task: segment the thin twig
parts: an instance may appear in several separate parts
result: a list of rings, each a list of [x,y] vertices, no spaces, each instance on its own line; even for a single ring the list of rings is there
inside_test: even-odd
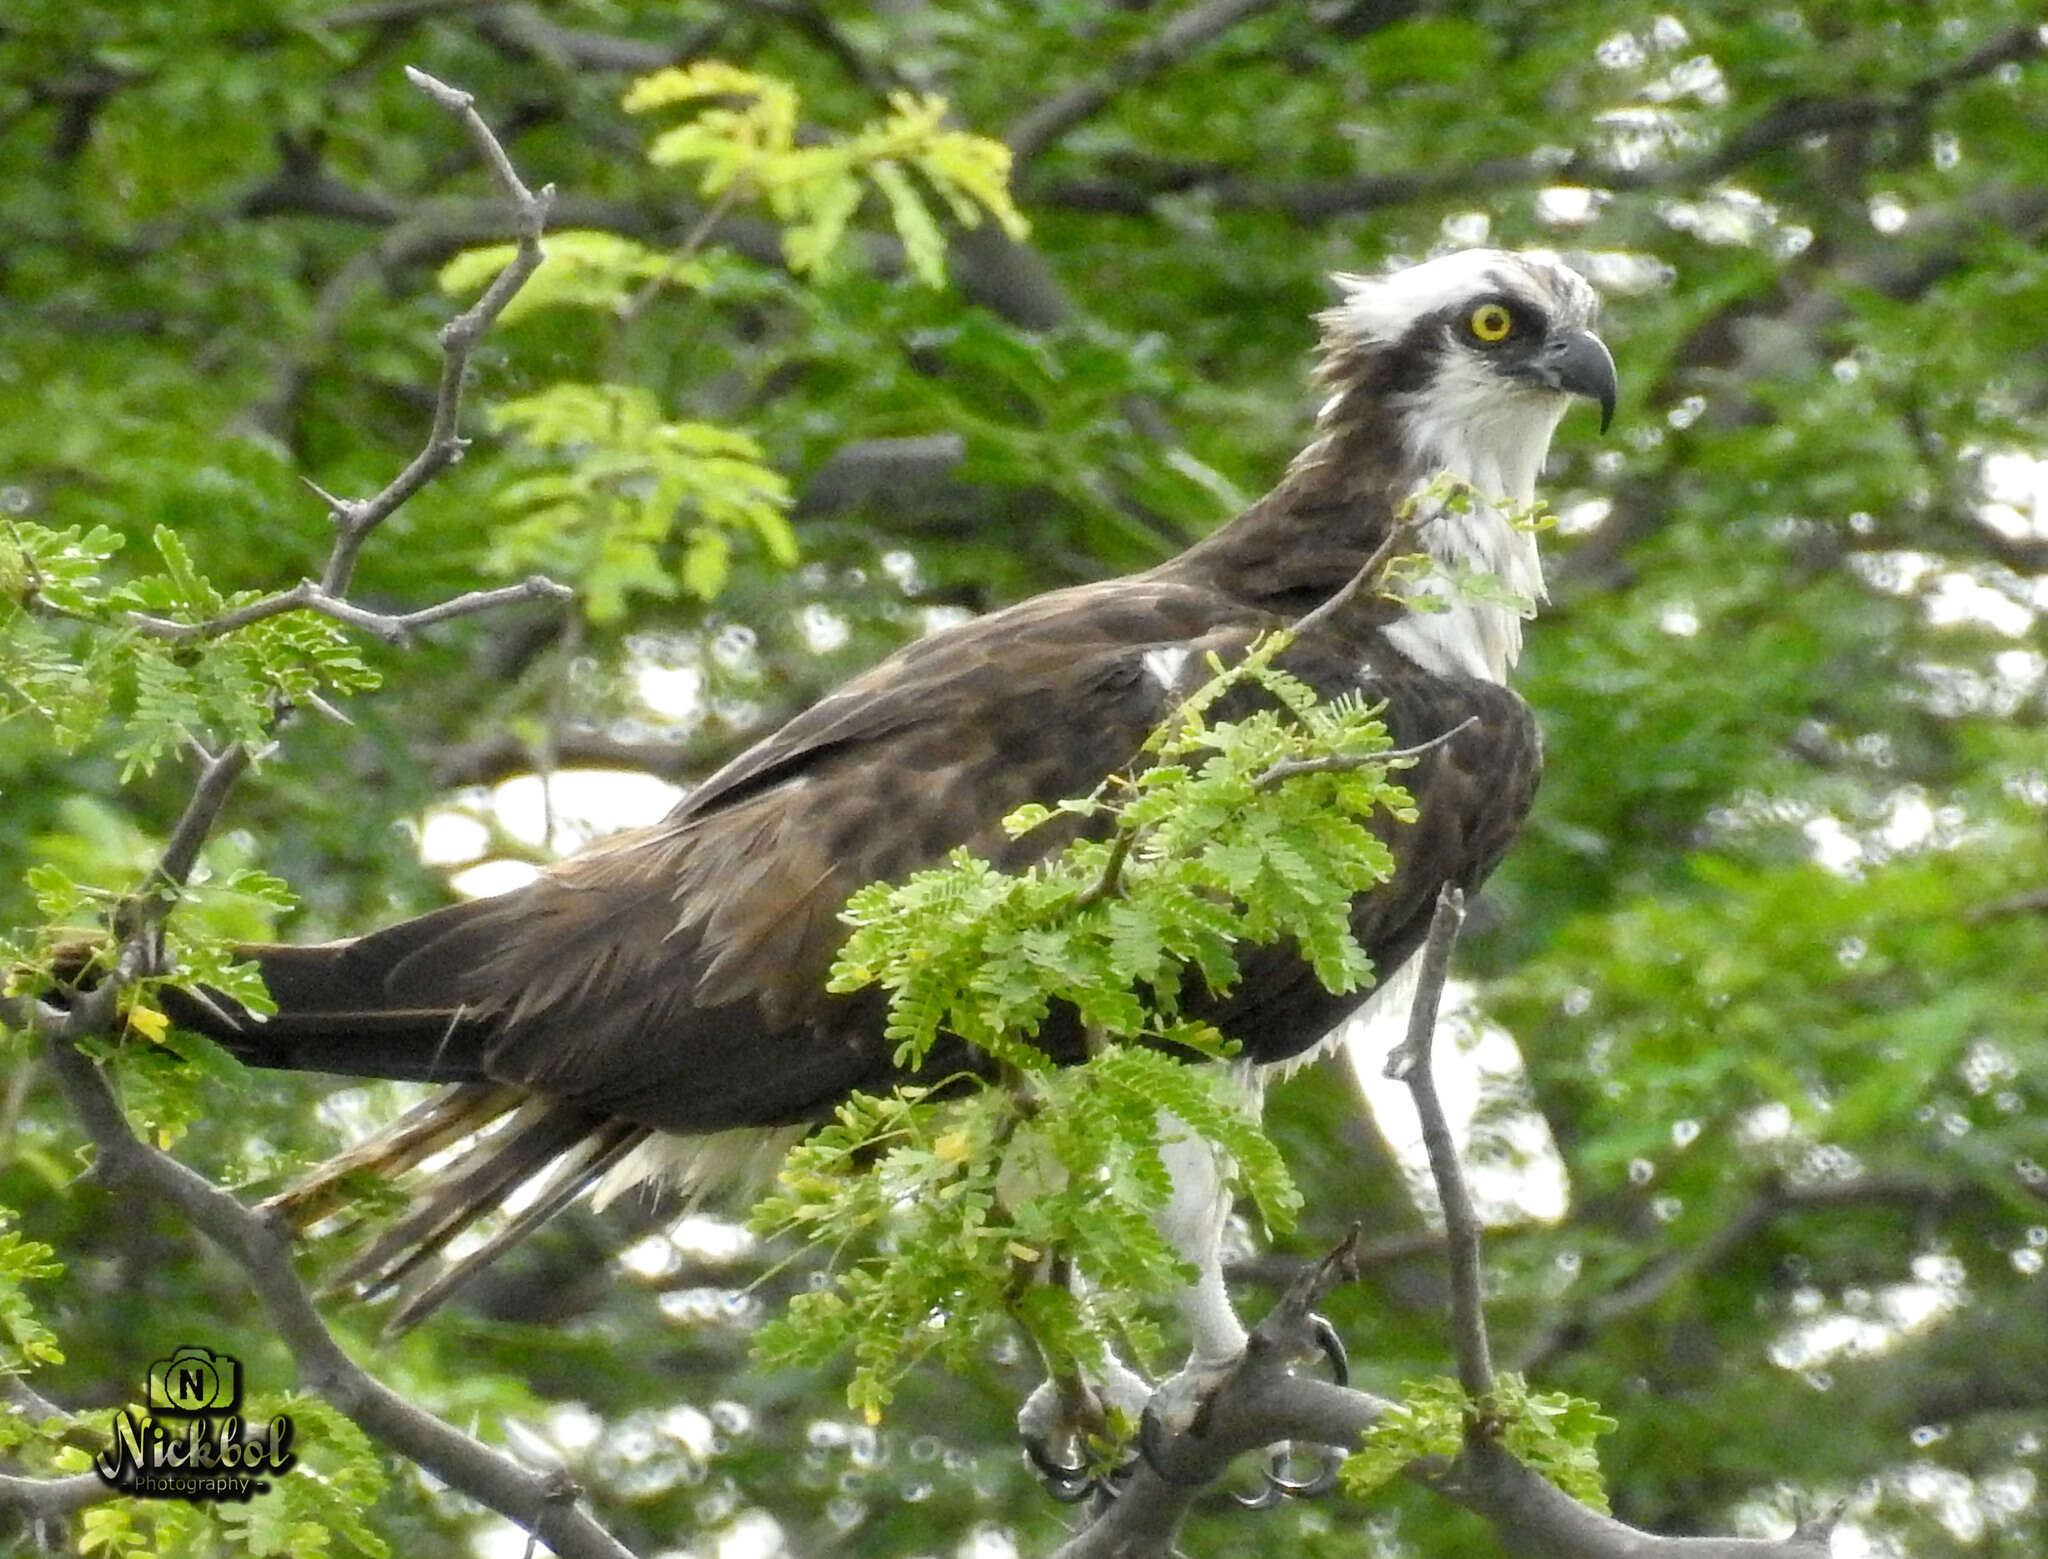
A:
[[[1112,841],[1102,874],[1095,883],[1073,903],[1076,910],[1085,909],[1119,892],[1121,885],[1121,875],[1136,838],[1136,830],[1120,827]]]
[[[2048,913],[2048,888],[2037,888],[2016,893],[1969,909],[1963,915],[1964,923],[1974,925],[1997,919],[2036,913]]]
[[[1289,631],[1297,641],[1343,611],[1360,592],[1368,588],[1378,589],[1388,566],[1412,542],[1418,538],[1427,517],[1416,512],[1420,505],[1408,505],[1398,513],[1387,534],[1345,585],[1294,623]]]
[[[199,779],[153,875],[157,884],[181,889],[190,876],[204,842],[227,799],[229,791],[254,760],[252,751],[244,744],[234,744],[205,763]]]
[[[672,252],[661,270],[646,280],[642,286],[617,312],[618,323],[629,326],[669,284],[684,262],[697,252],[732,208],[741,193],[741,183],[736,181],[727,186],[706,210],[681,242]]]
[[[311,20],[316,27],[340,29],[368,26],[386,26],[413,21],[441,13],[485,10],[510,4],[514,0],[372,0],[368,3],[344,7]]]
[[[124,620],[149,637],[172,642],[216,639],[263,620],[296,611],[310,611],[371,634],[392,645],[407,645],[414,631],[442,621],[530,601],[570,599],[575,593],[568,587],[541,576],[533,576],[517,584],[490,590],[471,591],[429,607],[405,614],[380,614],[329,594],[320,584],[307,579],[294,587],[197,623],[182,623],[137,612],[126,613]]]
[[[1004,135],[1018,167],[1037,156],[1072,128],[1092,116],[1123,89],[1171,67],[1236,24],[1273,6],[1274,0],[1210,0],[1172,17],[1164,26],[1108,62],[1097,74],[1063,90],[1024,113]]]
[[[384,489],[369,500],[326,499],[338,534],[320,585],[329,597],[345,595],[362,545],[379,525],[444,469],[460,458],[467,444],[458,432],[464,383],[473,346],[542,262],[540,238],[554,193],[552,184],[533,192],[523,183],[494,134],[475,109],[472,96],[412,67],[405,68],[408,80],[433,101],[455,116],[497,180],[511,205],[517,248],[513,259],[470,308],[443,325],[438,336],[444,358],[430,432],[422,449]]]
[[[1478,716],[1468,716],[1453,727],[1426,741],[1410,747],[1356,755],[1334,755],[1312,758],[1278,760],[1255,778],[1254,787],[1261,790],[1275,787],[1286,780],[1306,774],[1353,771],[1368,766],[1383,766],[1413,761],[1448,743],[1477,722]]]
[[[1717,1229],[1650,1260],[1612,1287],[1578,1306],[1516,1356],[1515,1370],[1533,1377],[1565,1353],[1588,1342],[1612,1323],[1655,1305],[1677,1285],[1698,1272],[1714,1270],[1741,1247],[1785,1217],[1808,1211],[1865,1206],[1893,1206],[1922,1214],[1951,1209],[1964,1195],[1963,1185],[1908,1175],[1871,1174],[1847,1181],[1790,1185],[1772,1180]]]
[[[1411,1009],[1406,1039],[1387,1057],[1385,1076],[1405,1083],[1414,1099],[1431,1170],[1444,1216],[1459,1380],[1471,1397],[1478,1398],[1492,1390],[1493,1376],[1483,1305],[1481,1228],[1459,1160],[1457,1146],[1434,1084],[1432,1064],[1433,1035],[1451,958],[1465,915],[1463,891],[1447,883],[1441,889],[1423,950],[1417,991]]]

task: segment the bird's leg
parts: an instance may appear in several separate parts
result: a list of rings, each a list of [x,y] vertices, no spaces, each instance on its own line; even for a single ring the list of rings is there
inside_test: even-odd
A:
[[[1208,1402],[1236,1370],[1249,1340],[1231,1302],[1223,1272],[1223,1247],[1232,1205],[1228,1160],[1222,1150],[1169,1117],[1162,1117],[1162,1154],[1173,1180],[1173,1193],[1159,1220],[1161,1232],[1197,1270],[1197,1280],[1179,1293],[1176,1301],[1191,1340],[1189,1360],[1152,1395],[1140,1423],[1139,1450],[1154,1470],[1171,1481],[1168,1440],[1181,1434],[1202,1434]],[[1311,1497],[1331,1489],[1342,1453],[1326,1454],[1318,1471],[1303,1481],[1289,1478],[1292,1447],[1276,1446],[1266,1472],[1267,1494],[1250,1503],[1259,1508],[1281,1497]],[[1341,1384],[1349,1374],[1341,1338],[1319,1315],[1314,1327],[1317,1344]]]
[[[1197,1279],[1174,1298],[1191,1341],[1188,1361],[1154,1393],[1146,1408],[1157,1432],[1180,1434],[1194,1427],[1210,1393],[1231,1373],[1242,1354],[1248,1336],[1232,1306],[1223,1271],[1223,1243],[1231,1210],[1227,1159],[1221,1148],[1200,1137],[1172,1116],[1162,1116],[1162,1156],[1172,1179],[1173,1191],[1158,1219],[1161,1234],[1197,1271]]]
[[[1109,1351],[1092,1379],[1074,1370],[1048,1366],[1048,1378],[1033,1391],[1018,1414],[1017,1424],[1024,1450],[1048,1493],[1061,1502],[1075,1503],[1101,1488],[1088,1452],[1089,1440],[1105,1441],[1115,1438],[1115,1418],[1120,1415],[1127,1426],[1138,1422],[1153,1391],[1152,1384]],[[1064,1257],[1057,1257],[1048,1263],[1045,1280],[1064,1284],[1083,1281]]]
[[[1229,1159],[1223,1150],[1168,1113],[1160,1115],[1161,1154],[1172,1181],[1172,1194],[1155,1221],[1163,1237],[1197,1273],[1173,1298],[1191,1343],[1185,1364],[1155,1389],[1111,1352],[1089,1377],[1055,1370],[1030,1396],[1017,1418],[1026,1453],[1053,1497],[1070,1502],[1115,1491],[1090,1465],[1086,1449],[1090,1435],[1107,1440],[1115,1413],[1138,1426],[1138,1454],[1169,1480],[1167,1445],[1174,1436],[1201,1433],[1208,1400],[1239,1366],[1249,1338],[1230,1300],[1223,1268],[1224,1247],[1232,1208]],[[1291,1452],[1278,1447],[1266,1478],[1272,1498],[1320,1493],[1331,1485],[1328,1467],[1300,1482],[1288,1478]],[[1341,1381],[1346,1371],[1342,1345],[1326,1322],[1317,1327],[1317,1341]],[[1064,1260],[1053,1260],[1044,1274],[1049,1281],[1085,1282]]]

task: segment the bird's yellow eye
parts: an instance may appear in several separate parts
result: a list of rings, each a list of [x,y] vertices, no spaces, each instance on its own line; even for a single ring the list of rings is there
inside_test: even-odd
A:
[[[1475,309],[1467,322],[1472,335],[1482,342],[1495,343],[1507,339],[1514,327],[1514,320],[1508,309],[1499,303],[1486,303]]]

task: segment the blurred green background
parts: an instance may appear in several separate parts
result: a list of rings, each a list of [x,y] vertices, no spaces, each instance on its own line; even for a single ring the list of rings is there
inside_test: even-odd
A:
[[[412,653],[365,649],[389,684],[335,721],[304,719],[234,798],[214,861],[261,860],[303,896],[289,937],[344,935],[487,884],[666,793],[569,775],[545,810],[528,775],[551,766],[683,782],[932,621],[1159,560],[1264,490],[1300,443],[1314,407],[1304,374],[1329,273],[1476,242],[1561,250],[1600,286],[1625,397],[1611,437],[1569,419],[1546,476],[1552,597],[1519,676],[1549,745],[1545,790],[1465,943],[1476,1165],[1490,1208],[1496,1353],[1622,1420],[1602,1450],[1617,1514],[1658,1531],[1771,1533],[1847,1499],[1837,1556],[2016,1559],[2048,1550],[2041,1480],[2048,1427],[2048,709],[2048,65],[2037,11],[2015,3],[1433,5],[1426,0],[774,3],[440,0],[14,0],[0,16],[0,523],[176,529],[224,587],[285,586],[319,565],[329,528],[302,475],[343,494],[376,490],[420,442],[436,376],[437,266],[504,233],[503,206],[454,125],[403,83],[408,62],[473,91],[529,182],[557,186],[556,223],[678,244],[705,214],[689,176],[650,166],[624,88],[661,64],[715,56],[790,80],[817,128],[858,128],[899,88],[943,94],[963,127],[1011,141],[1028,240],[955,233],[948,290],[918,284],[876,203],[835,274],[792,277],[762,212],[736,204],[709,234],[702,288],[661,294],[625,328],[585,311],[543,310],[494,332],[476,358],[475,409],[569,378],[636,383],[669,414],[747,431],[795,491],[796,567],[743,544],[716,599],[644,591],[605,621],[536,609],[448,624]],[[802,1275],[716,1217],[629,1206],[562,1219],[421,1332],[379,1350],[374,1315],[334,1312],[350,1344],[399,1390],[491,1439],[564,1460],[636,1552],[708,1558],[1042,1554],[1065,1519],[1024,1473],[1008,1423],[1033,1374],[1022,1356],[914,1384],[879,1430],[851,1421],[834,1379],[750,1371],[748,1330]],[[128,1401],[151,1360],[190,1340],[237,1354],[254,1391],[293,1384],[239,1272],[162,1213],[74,1187],[81,1136],[26,1047],[10,1040],[0,1101],[0,1200],[67,1268],[27,1289],[68,1356],[31,1380],[68,1408]],[[0,724],[0,926],[33,919],[22,873],[41,860],[120,887],[180,810],[189,774],[119,784],[113,737],[68,756],[20,717]],[[1388,1240],[1422,1229],[1394,1122],[1335,1060],[1280,1089],[1270,1113],[1311,1201],[1285,1251],[1244,1241],[1243,1307],[1359,1218]],[[523,467],[488,433],[364,554],[361,597],[401,611],[492,581],[496,495]],[[1253,1517],[1216,1498],[1186,1534],[1190,1554],[1484,1556],[1502,1551],[1486,1530],[1423,1492],[1364,1508],[1327,1500]],[[256,1191],[349,1138],[393,1093],[265,1075],[218,1102],[178,1147],[195,1166]],[[1441,1265],[1392,1255],[1330,1306],[1370,1389],[1447,1370]],[[368,1520],[398,1554],[520,1555],[525,1538],[398,1464]],[[162,1552],[274,1551],[203,1511]]]

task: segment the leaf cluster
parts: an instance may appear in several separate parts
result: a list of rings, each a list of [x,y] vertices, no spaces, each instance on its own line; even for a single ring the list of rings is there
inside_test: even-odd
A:
[[[1603,1513],[1609,1509],[1593,1441],[1619,1427],[1593,1402],[1562,1392],[1537,1392],[1519,1374],[1507,1373],[1496,1377],[1492,1389],[1475,1399],[1454,1378],[1404,1382],[1400,1398],[1361,1438],[1360,1446],[1341,1466],[1342,1485],[1354,1497],[1366,1499],[1418,1459],[1455,1457],[1473,1434],[1493,1439],[1518,1460],[1582,1503]]]
[[[0,1374],[16,1374],[40,1364],[62,1363],[64,1357],[56,1335],[40,1320],[23,1286],[28,1282],[60,1276],[64,1268],[54,1260],[54,1250],[46,1244],[28,1239],[8,1227],[17,1217],[11,1210],[0,1209]]]
[[[747,434],[705,423],[666,421],[653,394],[633,385],[563,383],[492,408],[491,422],[549,468],[512,480],[498,491],[494,503],[514,518],[495,531],[486,564],[496,572],[516,576],[547,569],[577,578],[588,615],[598,623],[617,620],[634,594],[671,598],[680,589],[703,601],[716,597],[728,579],[737,541],[751,538],[784,568],[796,563],[797,545],[784,512],[789,502],[787,485]],[[678,560],[667,552],[680,515],[685,516]]]
[[[1092,796],[1018,810],[1006,824],[1019,837],[1062,819],[1085,834],[1022,872],[1004,872],[964,850],[901,883],[863,888],[842,911],[853,930],[830,977],[834,991],[886,988],[897,1065],[913,1072],[962,1042],[1008,1076],[1005,1088],[965,1076],[846,1104],[834,1125],[793,1150],[776,1194],[755,1211],[760,1229],[799,1232],[835,1254],[832,1285],[803,1296],[760,1339],[766,1359],[817,1364],[844,1350],[854,1357],[853,1405],[878,1414],[902,1374],[926,1352],[962,1360],[1007,1320],[1020,1321],[1055,1367],[1092,1365],[1119,1338],[1145,1357],[1156,1339],[1143,1308],[1189,1277],[1152,1222],[1172,1193],[1166,1150],[1219,1153],[1271,1228],[1289,1228],[1301,1198],[1227,1070],[1183,1062],[1227,1058],[1236,1045],[1186,1010],[1182,981],[1190,965],[1210,995],[1225,995],[1237,980],[1239,948],[1292,941],[1327,988],[1347,992],[1371,979],[1371,964],[1349,930],[1351,898],[1391,875],[1392,858],[1367,823],[1378,814],[1412,817],[1410,798],[1390,779],[1386,732],[1374,712],[1353,698],[1325,702],[1277,662],[1288,636],[1278,633],[1214,676],[1149,737],[1129,773],[1111,777]],[[1065,1068],[1037,1041],[1062,1008],[1078,1018],[1091,1054]],[[1076,1286],[1036,1282],[1052,1259],[1114,1280]],[[1252,706],[1234,721],[1212,718],[1226,698]]]
[[[306,611],[275,615],[220,633],[209,622],[263,597],[261,591],[221,592],[198,570],[177,532],[160,525],[151,535],[159,567],[116,584],[105,577],[105,567],[125,541],[106,527],[56,529],[13,520],[0,530],[0,721],[27,716],[43,722],[59,751],[79,751],[110,722],[118,727],[122,780],[152,773],[162,758],[191,744],[260,743],[267,739],[278,706],[312,696],[370,690],[380,682],[340,625]]]
[[[393,1549],[367,1519],[391,1480],[364,1431],[324,1400],[302,1393],[251,1396],[240,1412],[247,1421],[260,1427],[281,1414],[293,1422],[291,1451],[299,1459],[282,1474],[268,1478],[269,1492],[247,1502],[188,1503],[151,1499],[116,1499],[89,1507],[80,1516],[79,1552],[87,1556],[151,1555],[153,1559],[204,1559],[224,1553],[260,1558],[323,1559],[340,1551],[385,1559]],[[91,1452],[68,1445],[55,1453],[56,1465],[71,1473],[89,1469]]]
[[[515,478],[497,490],[494,505],[516,517],[495,535],[484,566],[512,576],[541,568],[576,581],[593,622],[616,622],[633,596],[714,598],[725,588],[740,541],[751,540],[780,568],[796,563],[787,485],[755,440],[734,428],[666,418],[658,396],[634,384],[557,382],[536,394],[496,406],[491,422],[544,470]],[[849,224],[871,188],[882,194],[914,275],[933,287],[945,281],[943,232],[911,174],[918,174],[963,227],[991,215],[1015,237],[1026,227],[1007,190],[1008,154],[1002,143],[945,127],[944,100],[898,93],[884,117],[851,134],[798,145],[800,106],[795,87],[780,79],[713,60],[642,77],[624,97],[634,113],[689,105],[693,116],[656,136],[647,155],[658,166],[701,165],[700,193],[719,202],[759,197],[783,229],[785,259],[796,274],[825,272],[843,246]],[[548,237],[544,261],[503,316],[509,321],[550,307],[597,308],[626,321],[654,291],[673,285],[699,291],[712,285],[718,267],[695,253],[712,229],[708,226],[669,254],[620,234],[580,229]],[[496,245],[458,253],[439,272],[442,289],[462,295],[483,289],[513,256],[511,246]]]
[[[853,133],[799,145],[800,100],[790,82],[718,61],[702,61],[642,77],[624,97],[628,111],[647,112],[683,105],[697,107],[690,119],[656,136],[647,155],[658,166],[698,166],[700,193],[708,199],[742,197],[762,200],[783,230],[783,257],[799,275],[830,267],[870,186],[882,196],[912,272],[930,286],[944,279],[945,240],[924,190],[932,191],[959,225],[973,228],[989,215],[1013,238],[1023,238],[1029,227],[1008,192],[1010,153],[1001,142],[946,127],[948,106],[942,98],[907,92],[892,93],[885,116]]]

